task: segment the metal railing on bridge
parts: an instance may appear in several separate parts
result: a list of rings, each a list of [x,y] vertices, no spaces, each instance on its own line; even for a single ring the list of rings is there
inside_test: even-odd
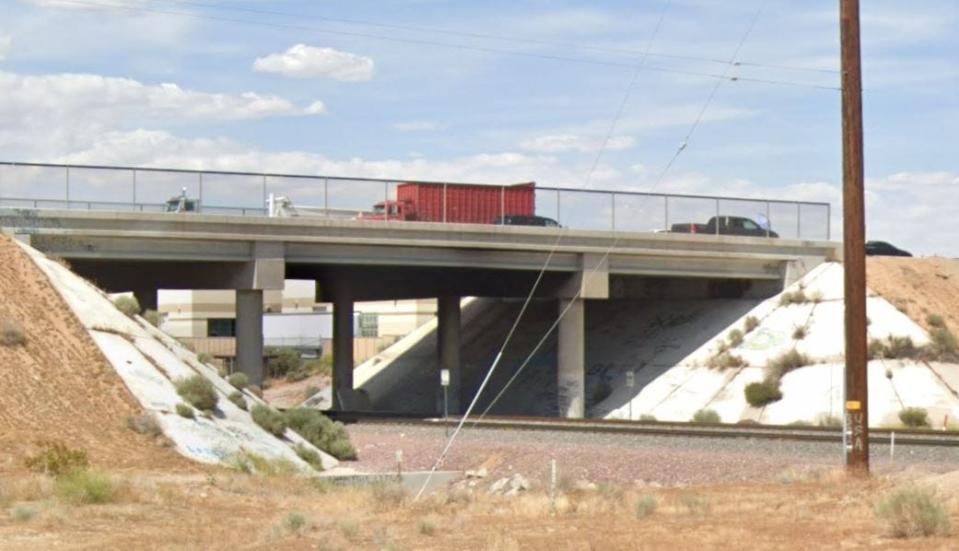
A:
[[[462,183],[284,174],[34,163],[0,162],[0,208],[51,209],[78,209],[94,211],[145,212],[167,212],[179,198],[190,198],[192,211],[213,214],[252,216],[271,216],[270,197],[284,197],[302,215],[355,219],[380,220],[386,223],[403,223],[402,217],[389,214],[389,204],[397,202],[399,187],[413,185],[435,187],[441,202],[440,214],[428,220],[435,222],[459,222],[453,213],[462,202],[453,189],[461,189]],[[572,229],[641,232],[670,230],[674,223],[705,223],[714,216],[737,216],[756,220],[767,233],[774,232],[784,238],[823,240],[831,239],[831,206],[827,203],[765,199],[547,187],[533,187],[527,213]],[[484,186],[500,190],[488,223],[516,223],[506,198],[512,186]]]

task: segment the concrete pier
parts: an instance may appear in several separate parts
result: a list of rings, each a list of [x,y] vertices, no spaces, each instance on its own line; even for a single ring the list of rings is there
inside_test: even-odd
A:
[[[263,343],[263,290],[236,290],[236,357],[238,370],[246,374],[252,385],[261,386],[264,380]]]
[[[453,296],[438,297],[437,309],[438,313],[437,342],[440,369],[449,369],[450,377],[448,391],[448,406],[450,414],[457,414],[461,412],[463,400],[461,379],[461,298]]]

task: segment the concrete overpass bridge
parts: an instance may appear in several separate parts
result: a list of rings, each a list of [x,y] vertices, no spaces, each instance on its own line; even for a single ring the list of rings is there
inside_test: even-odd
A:
[[[362,220],[332,217],[274,218],[257,212],[228,214],[139,212],[136,208],[88,210],[75,201],[52,205],[41,200],[33,204],[5,201],[0,194],[0,228],[46,253],[67,259],[76,271],[109,291],[133,290],[144,306],[154,306],[158,289],[233,289],[237,295],[237,363],[258,384],[263,380],[262,291],[283,288],[284,278],[317,280],[317,299],[334,303],[334,396],[338,407],[348,408],[355,404],[352,375],[353,303],[371,300],[438,297],[440,365],[451,370],[454,398],[459,378],[460,297],[470,296],[493,297],[526,297],[544,264],[546,268],[536,298],[556,301],[558,311],[568,311],[559,324],[558,373],[563,390],[561,414],[583,416],[584,330],[584,301],[635,298],[649,292],[649,283],[666,279],[678,283],[688,294],[703,297],[771,295],[819,263],[836,258],[838,245],[825,240],[698,235],[610,230]]]

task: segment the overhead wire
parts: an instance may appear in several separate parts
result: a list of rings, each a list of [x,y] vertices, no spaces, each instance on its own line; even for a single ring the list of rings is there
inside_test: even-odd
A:
[[[58,0],[58,3],[92,7],[109,8],[133,12],[149,13],[273,28],[304,31],[324,34],[354,37],[424,46],[439,47],[477,52],[608,67],[633,68],[633,64],[623,61],[602,60],[525,51],[514,50],[402,37],[386,36],[379,34],[331,29],[302,24],[273,22],[229,17],[192,12],[177,11],[91,0]],[[645,69],[650,71],[733,81],[835,91],[842,90],[839,86],[779,79],[761,78],[743,76],[729,77],[710,72],[696,71],[649,65]]]
[[[559,233],[544,262],[506,338],[500,347],[490,367],[453,433],[449,437],[442,453],[438,456],[417,495],[417,500],[428,486],[435,472],[445,459],[457,437],[488,385],[525,313],[532,301],[547,270],[568,228],[563,228]],[[596,159],[586,175],[585,180],[588,184],[596,168],[603,151],[606,147],[624,111],[636,82],[647,60],[645,54],[636,66],[625,92],[624,97],[615,113],[605,137],[597,153]],[[666,0],[647,45],[646,52],[650,51],[661,29],[672,0]]]
[[[477,420],[483,419],[507,391],[532,360],[565,316],[582,294],[582,290],[596,274],[618,244],[620,237],[617,233],[615,238],[596,264],[585,276],[585,280],[571,299],[534,347],[523,362],[480,415]],[[718,86],[714,86],[693,124],[685,140],[660,175],[652,189],[656,188],[681,152],[687,147],[688,141],[699,125],[706,111],[712,102],[718,90]],[[736,59],[763,12],[765,5],[764,3],[757,11],[739,42],[723,74],[727,74],[729,69],[734,66]]]

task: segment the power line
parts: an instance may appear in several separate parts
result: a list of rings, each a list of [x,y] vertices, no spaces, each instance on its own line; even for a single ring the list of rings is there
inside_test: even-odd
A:
[[[389,23],[356,19],[323,16],[314,14],[289,12],[274,10],[227,5],[187,0],[156,0],[168,3],[263,15],[271,15],[301,19],[305,18],[353,25],[438,34],[514,43],[559,47],[629,56],[639,56],[711,63],[726,65],[729,61],[722,59],[664,52],[643,52],[635,50],[569,42],[515,37],[499,34]],[[839,70],[760,62],[740,61],[739,65],[773,69],[839,75]]]
[[[363,38],[392,42],[479,52],[610,67],[628,68],[633,69],[634,65],[627,62],[608,61],[523,51],[502,49],[445,42],[387,36],[376,34],[337,30],[299,24],[271,22],[151,8],[143,6],[132,6],[86,0],[57,0],[61,3],[94,7],[105,7],[134,12],[158,14],[256,26],[313,32],[325,34]],[[840,91],[838,86],[816,84],[805,82],[737,76],[727,77],[714,73],[693,71],[646,65],[646,70],[658,72],[742,82],[779,85],[822,90]]]

